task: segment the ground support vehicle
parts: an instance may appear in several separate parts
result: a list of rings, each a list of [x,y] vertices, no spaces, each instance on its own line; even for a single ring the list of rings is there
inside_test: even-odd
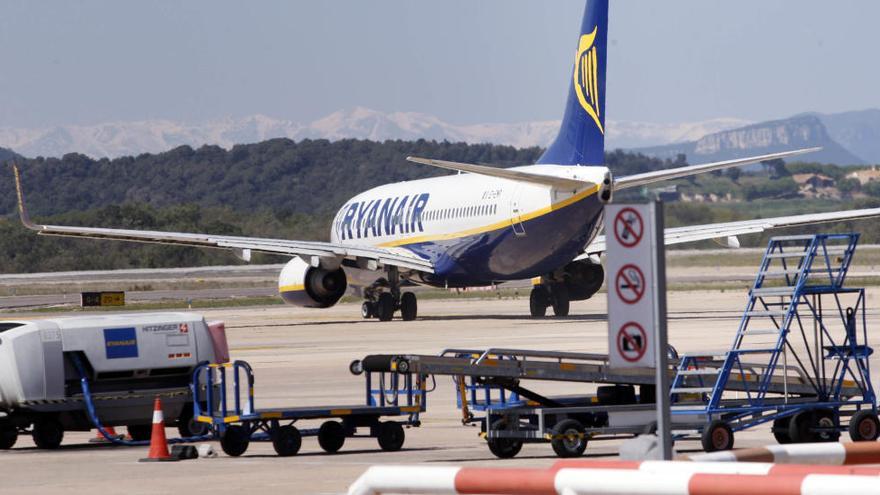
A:
[[[194,389],[194,416],[198,422],[209,424],[220,439],[222,450],[229,456],[240,456],[246,452],[251,441],[271,441],[277,454],[281,456],[292,456],[300,451],[303,436],[317,436],[320,447],[328,453],[334,453],[341,449],[348,437],[375,437],[383,451],[395,451],[401,449],[405,440],[405,428],[420,426],[420,414],[426,410],[427,384],[425,375],[406,373],[383,373],[352,367],[352,373],[365,375],[366,401],[361,405],[336,405],[313,407],[288,407],[260,409],[255,407],[254,373],[250,365],[242,360],[230,363],[201,365],[193,372],[193,383],[212,383],[216,387],[207,387],[204,392]],[[301,421],[325,419],[319,428],[300,429]]]
[[[853,441],[874,440],[880,435],[875,393],[871,382],[869,357],[874,351],[868,346],[864,288],[845,288],[844,283],[860,235],[852,233],[782,236],[770,239],[732,345],[726,352],[684,354],[681,358],[671,385],[673,418],[704,417],[709,421],[700,431],[703,447],[708,451],[730,449],[735,432],[770,422],[774,436],[781,443],[836,441],[846,429]],[[746,384],[745,389],[731,387],[732,383]]]
[[[208,322],[200,315],[192,313],[136,313],[132,314],[93,315],[14,321],[0,321],[0,450],[12,448],[21,433],[30,434],[38,448],[51,449],[59,447],[66,431],[90,431],[99,420],[103,426],[125,426],[134,441],[147,441],[150,436],[154,397],[161,397],[164,415],[169,426],[177,426],[183,438],[201,435],[200,425],[192,421],[191,374],[200,361],[221,362],[229,359],[223,322]]]
[[[873,351],[867,344],[864,289],[842,287],[859,236],[855,234],[772,237],[732,347],[726,350],[679,355],[670,347],[670,366],[673,432],[675,440],[700,440],[706,451],[733,448],[733,433],[772,421],[774,436],[780,443],[835,440],[847,428],[853,440],[875,440],[880,430],[868,359]],[[499,457],[513,457],[525,442],[550,442],[560,457],[582,454],[588,440],[637,434],[655,429],[654,369],[614,369],[604,354],[490,348],[485,350],[449,349],[438,355],[393,355],[386,369],[397,372],[452,376],[465,423],[479,422],[491,450]],[[542,381],[600,384],[596,394],[573,397],[546,397],[523,385]],[[754,339],[759,336],[770,337],[770,342]],[[475,417],[473,412],[485,412],[484,417]],[[848,418],[848,425],[843,427],[841,418]]]

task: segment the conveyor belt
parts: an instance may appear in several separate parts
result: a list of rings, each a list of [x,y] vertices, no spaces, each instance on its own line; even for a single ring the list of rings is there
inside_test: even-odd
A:
[[[545,351],[498,348],[491,348],[486,350],[458,349],[449,349],[438,355],[424,355],[412,354],[392,356],[388,370],[431,375],[468,376],[488,378],[509,378],[526,380],[581,382],[608,384],[654,385],[654,370],[650,368],[611,368],[606,354]],[[815,388],[804,371],[797,366],[788,366],[786,376],[782,372],[782,366],[777,366],[777,373],[772,379],[768,390],[773,393],[809,396],[815,394]],[[755,391],[755,383],[760,377],[764,366],[755,364],[751,372],[745,375],[746,379],[735,380],[733,375],[727,387],[731,391]],[[861,391],[856,387],[854,382],[846,381],[842,395],[860,395]],[[712,367],[715,362],[721,367],[724,352],[717,355],[720,359],[703,362],[703,366]],[[670,359],[670,376],[674,376],[678,360]]]

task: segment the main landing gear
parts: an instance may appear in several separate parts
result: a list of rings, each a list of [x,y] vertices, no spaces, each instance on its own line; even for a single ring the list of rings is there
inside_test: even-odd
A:
[[[552,307],[555,316],[559,317],[568,316],[570,305],[570,299],[567,287],[561,283],[555,283],[551,284],[541,284],[533,286],[530,295],[530,313],[532,317],[540,318],[545,316],[547,311],[548,307]]]
[[[384,283],[377,283],[365,291],[366,298],[361,307],[363,319],[377,318],[381,321],[391,321],[395,312],[399,310],[404,321],[411,321],[417,318],[417,296],[411,292],[400,292],[400,279],[395,267],[390,267],[388,271],[388,281]],[[383,291],[383,284],[389,286],[387,291]]]

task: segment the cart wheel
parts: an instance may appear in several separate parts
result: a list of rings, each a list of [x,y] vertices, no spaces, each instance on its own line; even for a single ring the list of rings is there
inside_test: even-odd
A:
[[[18,436],[18,429],[10,422],[3,421],[5,422],[0,422],[0,450],[7,450],[12,448],[16,443]]]
[[[326,421],[320,427],[318,435],[318,441],[321,448],[328,453],[334,453],[341,449],[346,439],[345,430],[342,424],[336,421]]]
[[[813,417],[813,426],[820,428],[837,428],[839,425],[839,421],[833,409],[821,409],[815,411]],[[813,432],[812,437],[814,441],[823,442],[837,442],[840,437],[840,433],[839,429],[834,431],[823,431]]]
[[[63,427],[57,419],[53,418],[43,418],[34,423],[32,434],[33,440],[37,447],[43,449],[57,449],[60,445],[63,439],[64,433]]]
[[[565,419],[556,424],[553,429],[553,440],[551,440],[551,446],[558,457],[563,458],[580,457],[587,447],[587,439],[585,434],[583,425],[578,421],[573,419]]]
[[[376,308],[376,312],[377,316],[380,321],[388,321],[392,320],[395,309],[394,298],[389,292],[384,292],[379,296]]]
[[[302,438],[298,429],[291,425],[277,427],[273,432],[272,441],[274,449],[278,455],[283,457],[296,455],[302,446]]]
[[[249,445],[250,437],[247,429],[240,425],[232,425],[227,427],[221,437],[220,441],[222,450],[229,456],[236,457],[245,453]]]
[[[377,438],[380,448],[385,451],[397,451],[401,449],[405,440],[405,432],[403,428],[399,423],[392,421],[386,421],[379,424]]]
[[[521,440],[510,438],[489,438],[487,443],[491,453],[497,457],[503,459],[515,457],[521,450],[523,443]],[[502,420],[497,420],[491,424],[491,430],[504,430],[506,426],[506,421]]]
[[[712,420],[703,431],[701,441],[703,448],[706,452],[712,452],[732,449],[734,442],[734,436],[730,427],[723,420]]]
[[[772,431],[774,437],[779,444],[788,444],[792,443],[792,440],[788,433],[791,417],[784,417],[782,418],[778,418],[773,422]]]
[[[850,436],[853,441],[875,441],[880,433],[880,423],[876,414],[869,410],[862,410],[857,412],[851,417],[849,425],[849,432]]]
[[[408,359],[402,358],[398,358],[396,362],[395,368],[397,372],[401,374],[405,374],[409,372],[410,367]]]
[[[788,435],[793,443],[805,443],[817,441],[817,435],[811,431],[815,423],[814,415],[814,411],[806,410],[795,414],[790,421],[789,426]]]

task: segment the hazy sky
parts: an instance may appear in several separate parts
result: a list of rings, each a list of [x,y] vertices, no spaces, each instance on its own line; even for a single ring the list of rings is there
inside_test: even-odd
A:
[[[584,2],[571,0],[319,1],[60,1],[0,0],[0,126],[26,127],[161,118],[196,122],[220,117],[256,114],[305,121],[358,105],[385,111],[429,112],[453,123],[506,122],[560,118]],[[726,116],[756,119],[783,117],[806,110],[831,112],[880,106],[880,1],[776,0],[723,1],[719,0],[655,1],[612,0],[610,11],[607,111],[608,119],[677,122]]]

